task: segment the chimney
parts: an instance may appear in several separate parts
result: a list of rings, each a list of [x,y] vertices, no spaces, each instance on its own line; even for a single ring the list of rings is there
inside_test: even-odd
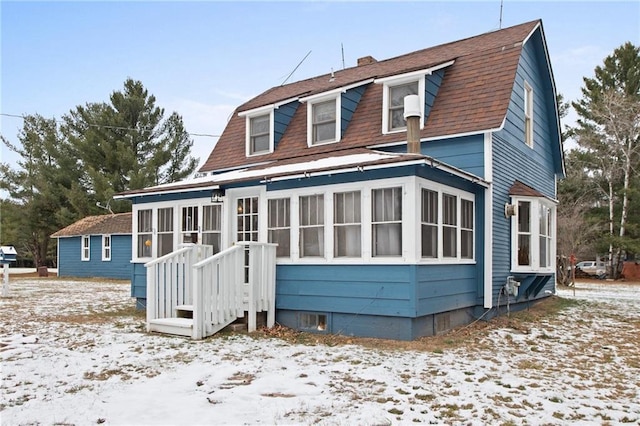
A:
[[[407,123],[407,152],[413,154],[421,154],[420,145],[420,118],[421,114],[420,99],[418,95],[409,95],[404,98],[404,117]]]
[[[360,66],[369,65],[377,62],[377,60],[371,56],[364,56],[366,57],[362,57],[357,60],[357,64],[358,68]]]

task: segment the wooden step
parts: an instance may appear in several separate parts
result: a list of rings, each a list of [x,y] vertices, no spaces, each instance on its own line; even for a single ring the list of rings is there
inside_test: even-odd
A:
[[[193,318],[164,318],[160,319],[155,319],[148,322],[148,331],[190,337],[192,336],[193,322]]]

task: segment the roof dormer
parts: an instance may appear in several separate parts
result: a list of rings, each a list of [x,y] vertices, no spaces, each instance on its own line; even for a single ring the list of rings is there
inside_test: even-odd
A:
[[[387,134],[406,131],[406,121],[404,117],[404,98],[409,95],[418,95],[420,99],[420,129],[424,128],[425,122],[436,95],[444,74],[443,69],[453,64],[455,61],[449,61],[430,68],[377,79],[373,82],[383,85],[383,92],[382,133]]]
[[[307,147],[339,142],[344,134],[348,126],[352,116],[364,92],[365,86],[374,80],[369,78],[369,80],[358,82],[351,85],[301,98],[300,102],[307,102]]]
[[[278,143],[300,103],[296,98],[286,100],[280,103],[268,105],[238,113],[239,117],[245,117],[246,122],[245,127],[245,153],[247,157],[262,155],[272,153],[275,149]]]

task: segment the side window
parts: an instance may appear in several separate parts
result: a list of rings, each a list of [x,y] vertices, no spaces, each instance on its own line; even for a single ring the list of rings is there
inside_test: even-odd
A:
[[[518,201],[517,220],[517,264],[520,266],[527,266],[531,265],[531,203],[528,201]]]
[[[457,196],[443,193],[442,199],[443,209],[442,215],[443,221],[443,257],[457,257],[457,225],[458,227]]]
[[[422,189],[421,218],[421,230],[422,252],[422,257],[427,258],[438,258],[438,192],[426,189]]]
[[[474,259],[474,239],[473,235],[474,231],[474,202],[465,199],[461,199],[461,229],[460,233],[461,243],[461,258],[466,259]]]
[[[402,187],[396,187],[394,188],[376,189],[372,191],[372,254],[374,257],[379,256],[400,256],[402,253]]]

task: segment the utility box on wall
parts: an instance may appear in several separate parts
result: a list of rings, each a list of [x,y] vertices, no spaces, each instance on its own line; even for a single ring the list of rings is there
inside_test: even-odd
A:
[[[0,264],[7,264],[11,262],[16,262],[17,260],[17,253],[14,247],[12,246],[0,246]]]

